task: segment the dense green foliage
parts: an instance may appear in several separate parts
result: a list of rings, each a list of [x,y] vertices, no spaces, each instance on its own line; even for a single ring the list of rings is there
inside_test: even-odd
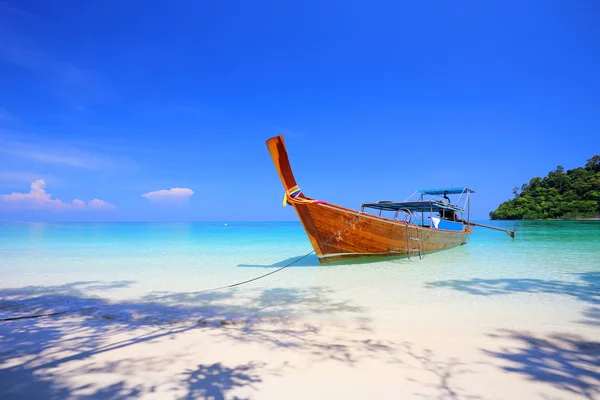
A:
[[[513,189],[514,198],[503,203],[494,211],[490,212],[491,219],[566,219],[587,218],[600,216],[600,155],[596,155],[587,161],[586,166],[564,172],[564,168],[559,165],[555,171],[550,171],[545,178],[535,177],[529,183]]]

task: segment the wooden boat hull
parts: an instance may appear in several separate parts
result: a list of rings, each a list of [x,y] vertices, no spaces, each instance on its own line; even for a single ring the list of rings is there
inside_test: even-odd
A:
[[[424,254],[451,248],[464,244],[472,229],[467,228],[463,231],[438,230],[418,226],[399,221],[395,221],[324,203],[304,205],[296,205],[295,208],[309,238],[321,263],[327,263],[354,259],[392,257],[407,257],[410,250],[413,256],[417,256],[419,250]]]
[[[444,230],[414,225],[406,222],[393,220],[323,202],[315,202],[300,193],[296,200],[288,197],[292,204],[321,263],[327,263],[348,260],[388,257],[404,257],[412,255],[417,256],[458,246],[465,243],[472,230],[464,225],[463,231]],[[286,192],[297,186],[291,169],[282,136],[278,136],[266,142]]]

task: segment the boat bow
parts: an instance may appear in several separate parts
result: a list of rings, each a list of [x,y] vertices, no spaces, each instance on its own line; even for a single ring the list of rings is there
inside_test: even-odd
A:
[[[285,190],[284,205],[289,204],[293,206],[321,263],[325,263],[350,259],[376,257],[400,257],[418,253],[419,257],[427,253],[458,246],[464,243],[471,229],[466,227],[459,231],[435,229],[414,224],[404,221],[393,220],[308,198],[299,189],[290,164],[283,137],[279,136],[268,139],[266,143],[272,159]]]

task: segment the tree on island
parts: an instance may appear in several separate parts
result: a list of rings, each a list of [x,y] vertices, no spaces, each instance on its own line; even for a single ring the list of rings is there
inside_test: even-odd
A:
[[[490,219],[567,219],[590,218],[600,216],[600,155],[596,155],[587,161],[586,166],[566,171],[563,166],[558,166],[555,171],[549,172],[545,178],[536,177],[531,179],[529,183],[513,189],[514,198],[503,203],[495,210],[490,213]]]

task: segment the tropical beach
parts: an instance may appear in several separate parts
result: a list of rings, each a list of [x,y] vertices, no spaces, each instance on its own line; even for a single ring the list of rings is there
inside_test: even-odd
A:
[[[159,399],[309,399],[600,400],[600,88],[599,7],[594,0],[572,2],[520,1],[487,2],[327,1],[277,2],[264,0],[219,2],[0,0],[0,400]]]
[[[421,261],[400,260],[321,267],[314,255],[270,277],[234,289],[195,293],[200,290],[241,281],[270,271],[311,248],[299,223],[106,224],[28,225],[2,224],[0,232],[2,254],[11,254],[0,261],[2,318],[61,312],[54,316],[0,324],[2,398],[372,398],[598,398],[600,366],[599,318],[600,268],[598,248],[600,225],[596,222],[526,221],[518,223],[519,240],[498,240],[498,231],[476,231],[469,245],[427,256]]]

